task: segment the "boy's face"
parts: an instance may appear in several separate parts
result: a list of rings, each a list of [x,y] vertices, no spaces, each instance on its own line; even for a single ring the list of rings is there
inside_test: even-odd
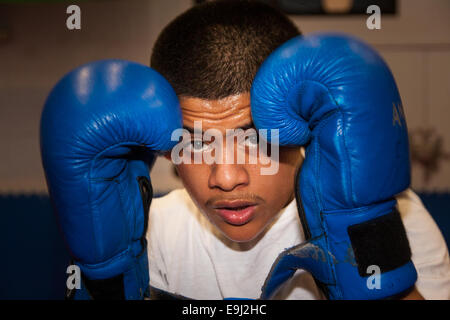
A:
[[[255,146],[255,139],[249,138],[244,140],[243,147],[238,145],[237,138],[231,146],[235,150],[235,154],[245,152],[245,163],[234,161],[226,161],[222,164],[214,163],[189,164],[183,163],[177,165],[177,170],[188,192],[196,204],[207,217],[225,236],[234,241],[242,242],[249,241],[258,236],[275,217],[279,211],[289,203],[294,197],[294,183],[296,170],[302,159],[298,148],[280,147],[279,151],[278,172],[273,175],[261,175],[261,168],[270,166],[259,161],[249,161],[249,148]],[[201,121],[203,131],[214,128],[222,132],[224,138],[223,149],[230,148],[225,141],[227,129],[250,128],[252,124],[250,105],[250,95],[246,93],[217,100],[206,100],[195,98],[180,98],[184,127],[193,132],[194,121]],[[197,149],[204,153],[202,146],[198,144],[198,138],[191,134],[193,150]]]

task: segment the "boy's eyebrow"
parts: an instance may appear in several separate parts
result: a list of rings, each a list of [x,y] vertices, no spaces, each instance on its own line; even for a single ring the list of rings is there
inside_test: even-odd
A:
[[[245,130],[244,131],[248,129],[253,128],[255,129],[254,123],[252,122],[248,122],[250,123],[244,124],[244,125],[237,128],[234,128],[234,130],[239,129]],[[183,129],[185,129],[191,133],[192,134],[194,134],[194,128],[187,126],[183,126]],[[202,130],[202,132],[206,131],[207,130]]]

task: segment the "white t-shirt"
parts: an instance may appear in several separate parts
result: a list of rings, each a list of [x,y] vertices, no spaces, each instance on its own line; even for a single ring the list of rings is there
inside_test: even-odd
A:
[[[246,243],[233,242],[221,234],[197,208],[185,189],[178,189],[161,198],[154,199],[151,206],[149,218],[148,239],[150,283],[153,287],[195,299],[259,298],[262,286],[273,263],[279,254],[285,249],[304,242],[304,236],[294,200],[278,214],[274,221],[259,239]],[[412,253],[412,258],[418,273],[417,290],[427,299],[450,299],[450,266],[448,250],[442,234],[416,194],[409,189],[397,197],[399,210],[407,233]],[[309,272],[299,270],[276,294],[275,299],[324,299]]]

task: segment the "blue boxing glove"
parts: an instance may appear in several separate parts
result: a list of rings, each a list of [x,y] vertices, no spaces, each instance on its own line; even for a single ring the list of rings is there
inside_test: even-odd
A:
[[[296,183],[297,204],[307,242],[286,250],[277,259],[265,283],[261,297],[265,299],[270,298],[278,287],[300,268],[311,273],[328,299],[383,299],[399,297],[414,286],[417,276],[405,230],[396,207],[395,195],[410,185],[410,171],[408,137],[401,100],[393,77],[386,63],[370,46],[352,37],[336,34],[319,34],[293,38],[270,55],[258,71],[251,89],[252,116],[257,129],[279,129],[279,142],[283,145],[306,145],[306,155]]]
[[[76,69],[62,78],[52,90],[46,102],[41,119],[41,152],[50,196],[61,228],[74,261],[80,268],[84,285],[91,299],[141,299],[148,295],[149,287],[148,257],[145,236],[152,193],[149,172],[159,151],[170,150],[176,142],[171,140],[172,131],[182,126],[178,98],[168,82],[157,72],[146,66],[122,60],[105,60],[87,64]]]

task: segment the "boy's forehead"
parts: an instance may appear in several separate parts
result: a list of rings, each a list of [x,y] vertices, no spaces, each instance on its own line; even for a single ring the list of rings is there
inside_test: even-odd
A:
[[[189,97],[181,97],[180,102],[183,119],[183,125],[187,128],[194,129],[194,121],[201,121],[203,131],[214,128],[225,132],[226,129],[232,129],[246,127],[252,123],[250,103],[250,93],[243,93],[237,95],[229,96],[225,98],[215,100],[211,100]]]

